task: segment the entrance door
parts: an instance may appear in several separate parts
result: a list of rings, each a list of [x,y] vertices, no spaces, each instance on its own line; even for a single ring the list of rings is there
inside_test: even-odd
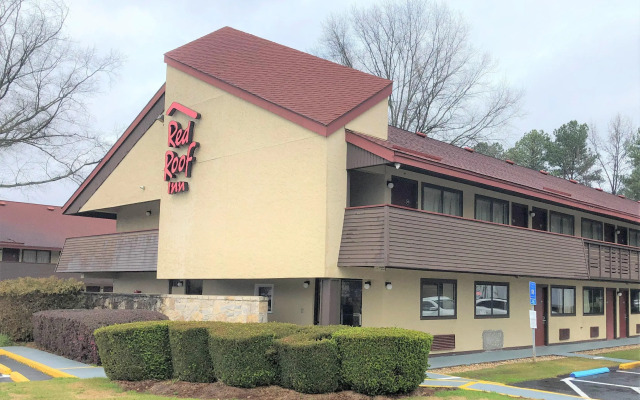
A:
[[[532,209],[533,214],[532,217],[532,229],[540,230],[543,231],[547,231],[547,211],[548,210],[534,207]]]
[[[395,205],[417,209],[418,197],[418,181],[395,176],[392,176],[393,187],[391,190],[391,203]]]
[[[607,340],[615,338],[615,308],[616,291],[615,289],[607,288],[606,291],[606,336]]]
[[[202,295],[203,291],[203,280],[186,280],[185,294],[190,295]]]
[[[516,203],[512,203],[512,210],[511,214],[512,218],[511,224],[514,226],[528,228],[528,206],[526,205]]]
[[[609,224],[604,224],[604,241],[612,243],[615,243],[615,233],[616,229],[615,225]]]
[[[345,279],[341,281],[341,301],[340,305],[341,313],[340,322],[342,325],[361,326],[362,298],[362,280]]]
[[[547,307],[546,303],[548,294],[548,290],[546,286],[541,285],[537,287],[536,300],[536,306],[534,306],[534,310],[536,311],[537,327],[535,331],[535,342],[536,346],[545,346],[547,343],[547,323],[548,319],[547,312]]]
[[[621,296],[619,296],[619,333],[618,338],[626,338],[628,335],[628,290],[620,290]]]

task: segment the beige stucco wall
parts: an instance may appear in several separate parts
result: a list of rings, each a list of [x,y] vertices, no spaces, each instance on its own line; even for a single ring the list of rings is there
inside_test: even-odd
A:
[[[156,279],[156,273],[150,272],[132,272],[128,273],[122,272],[113,275],[113,288],[115,293],[133,293],[137,291],[150,294],[168,294],[169,290],[169,284],[168,280],[160,279]]]
[[[313,324],[315,281],[314,279],[264,279],[260,280],[205,280],[203,287],[203,295],[242,296],[254,296],[255,285],[260,284],[273,284],[272,312],[267,315],[269,321],[286,322],[304,325],[308,325]],[[303,284],[305,280],[309,280],[310,284],[308,288],[304,288]]]
[[[380,138],[381,139],[386,140],[388,136],[388,98],[385,98],[365,113],[359,116],[347,124],[346,128],[357,132]]]
[[[116,232],[127,232],[154,229],[158,229],[159,223],[159,219],[160,205],[159,201],[154,201],[150,202],[140,203],[118,207],[117,212]],[[151,215],[147,215],[147,211],[151,213]]]

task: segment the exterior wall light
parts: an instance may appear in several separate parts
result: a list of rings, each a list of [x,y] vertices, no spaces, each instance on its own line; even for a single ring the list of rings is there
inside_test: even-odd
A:
[[[143,185],[142,185],[138,187],[142,190],[145,190],[145,186]]]
[[[532,218],[535,217],[536,213],[534,211],[530,211],[529,213]]]
[[[145,212],[146,216],[150,216],[152,215],[152,211],[150,210],[148,210]]]
[[[395,184],[391,181],[387,181],[387,186],[389,189],[393,189],[394,185]]]
[[[395,163],[394,164],[394,165],[396,169],[400,169],[401,165],[401,164],[397,162]]]
[[[305,288],[305,289],[309,287],[310,285],[310,281],[308,280],[306,281],[304,281],[303,284],[303,288]]]
[[[385,281],[385,286],[387,290],[392,290],[392,283],[388,281],[386,283]]]
[[[370,289],[371,285],[371,281],[365,281],[364,285],[364,289],[366,290]]]

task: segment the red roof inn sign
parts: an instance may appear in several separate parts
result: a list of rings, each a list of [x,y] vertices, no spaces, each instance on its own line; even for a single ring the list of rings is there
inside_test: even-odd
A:
[[[177,149],[186,145],[186,154],[179,156],[174,150],[169,150],[165,153],[164,170],[164,180],[168,182],[168,193],[173,194],[189,191],[188,182],[182,181],[170,181],[178,176],[177,174],[183,173],[185,177],[190,177],[193,164],[197,159],[194,155],[195,150],[199,147],[199,143],[193,141],[194,127],[194,121],[189,121],[186,128],[183,128],[179,122],[172,120],[168,126],[168,147]],[[173,102],[167,111],[167,115],[172,116],[177,110],[193,119],[199,119],[201,114],[178,103]]]

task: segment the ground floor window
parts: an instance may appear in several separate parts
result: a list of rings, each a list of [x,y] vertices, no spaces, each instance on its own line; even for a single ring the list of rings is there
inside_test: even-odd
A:
[[[273,304],[273,300],[274,284],[255,284],[254,295],[259,296],[268,297],[268,313],[272,313]]]
[[[481,318],[485,317],[496,318],[509,316],[509,287],[508,283],[485,282],[475,282],[475,316]]]
[[[575,287],[555,286],[551,286],[551,314],[556,316],[565,315],[575,315]]]
[[[586,287],[583,290],[583,315],[604,315],[604,288]]]
[[[421,319],[456,318],[456,304],[457,282],[453,280],[427,279],[422,278],[421,281]]]
[[[640,314],[640,290],[638,289],[631,289],[631,313],[636,314]]]

